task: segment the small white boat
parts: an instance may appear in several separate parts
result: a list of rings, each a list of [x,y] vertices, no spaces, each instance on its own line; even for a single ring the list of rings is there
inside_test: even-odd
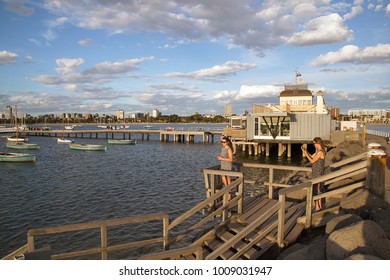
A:
[[[74,128],[74,126],[72,125],[66,125],[68,126],[64,126],[65,130],[73,130]]]
[[[29,138],[28,140],[28,137],[19,137],[15,135],[13,136],[8,136],[7,139],[9,142],[28,142]]]
[[[72,143],[69,145],[71,149],[79,150],[90,151],[106,151],[107,149],[108,148],[104,145],[100,145],[86,144],[78,144]]]
[[[110,144],[125,145],[132,145],[136,144],[136,140],[126,139],[121,140],[119,139],[108,139],[108,143]]]
[[[64,138],[57,138],[57,143],[62,144],[69,144],[74,142],[75,141],[70,139]]]

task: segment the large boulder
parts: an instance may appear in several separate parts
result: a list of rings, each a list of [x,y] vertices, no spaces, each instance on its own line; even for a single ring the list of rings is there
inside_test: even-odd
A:
[[[325,252],[326,236],[319,236],[314,239],[308,244],[302,244],[298,243],[293,245],[281,254],[278,259],[283,260],[325,260]]]
[[[355,254],[372,255],[376,256],[382,259],[390,259],[390,241],[387,237],[383,229],[373,221],[369,220],[364,220],[350,226],[334,231],[329,236],[326,242],[326,257],[330,260],[341,260]]]
[[[352,214],[344,214],[346,215],[339,216],[334,218],[326,224],[325,231],[325,233],[329,235],[334,231],[342,228],[356,223],[362,220],[359,216]]]
[[[380,225],[385,232],[388,238],[390,239],[390,207],[385,208],[387,209],[380,208],[372,210],[371,213],[370,219],[374,221],[379,225]]]
[[[359,189],[354,193],[346,197],[341,199],[340,204],[341,208],[347,213],[354,213],[360,216],[364,219],[369,218],[370,212],[376,209],[380,208],[384,209],[387,208],[388,204],[387,202],[379,197],[374,195],[366,189]]]

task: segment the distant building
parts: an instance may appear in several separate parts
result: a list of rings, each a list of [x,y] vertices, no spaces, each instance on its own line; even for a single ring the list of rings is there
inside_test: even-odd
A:
[[[152,113],[152,117],[156,118],[161,116],[161,112],[157,109],[153,109]]]
[[[141,118],[145,115],[141,113],[132,113],[130,116],[130,118],[134,119]]]
[[[348,115],[353,117],[368,116],[374,116],[383,117],[387,117],[387,115],[390,111],[390,110],[378,109],[353,109],[355,110],[350,110],[348,111]]]
[[[124,120],[125,116],[125,114],[124,110],[119,110],[116,112],[116,116],[118,120]]]
[[[334,119],[338,119],[340,116],[340,109],[336,107],[332,107],[330,110],[331,118]]]
[[[9,120],[13,119],[12,118],[13,111],[11,106],[6,106],[4,109],[4,113],[5,119]]]
[[[232,114],[232,106],[229,102],[229,104],[225,104],[224,107],[224,115],[227,116],[231,116]]]

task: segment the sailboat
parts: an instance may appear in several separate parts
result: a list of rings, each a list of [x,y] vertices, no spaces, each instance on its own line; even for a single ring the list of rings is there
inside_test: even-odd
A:
[[[16,134],[12,136],[8,136],[7,139],[8,141],[13,142],[28,142],[28,137],[22,138],[24,137],[19,137],[19,127],[17,121],[17,107],[15,104],[15,124]]]
[[[17,149],[29,149],[29,150],[33,149],[35,150],[40,149],[40,146],[37,144],[21,142],[7,142],[6,144],[6,148]]]
[[[149,115],[147,115],[147,122],[145,126],[143,127],[146,129],[151,129],[154,127],[151,125],[149,125]]]

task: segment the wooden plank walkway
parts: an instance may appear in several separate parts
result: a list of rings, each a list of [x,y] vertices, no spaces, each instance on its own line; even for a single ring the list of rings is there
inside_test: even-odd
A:
[[[192,244],[203,246],[203,259],[245,259],[249,260],[258,259],[271,259],[279,254],[279,248],[277,244],[277,231],[278,215],[277,210],[279,205],[279,201],[262,197],[244,197],[244,213],[241,215],[233,215],[227,222],[213,230],[214,234],[206,234],[207,237],[201,238]],[[297,219],[305,213],[305,204],[286,203],[284,235],[286,243],[293,243],[304,229],[304,224],[297,224]],[[271,217],[264,219],[260,218],[271,211],[275,211]]]

